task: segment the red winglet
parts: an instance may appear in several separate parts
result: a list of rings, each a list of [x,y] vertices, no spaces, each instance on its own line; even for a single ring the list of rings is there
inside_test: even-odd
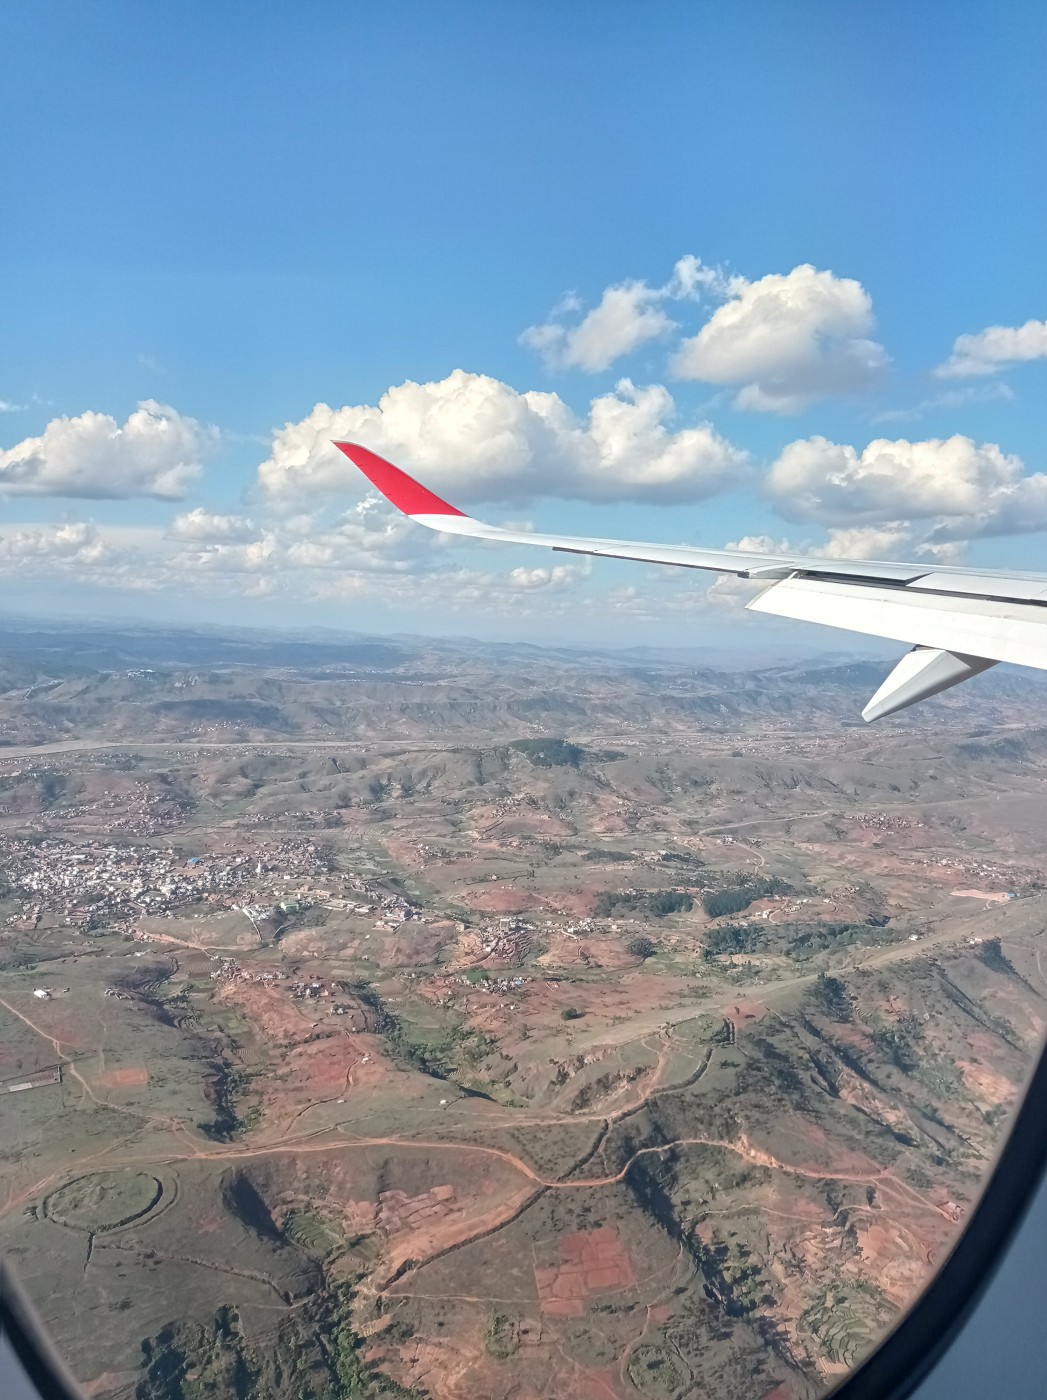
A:
[[[366,448],[353,443],[335,441],[336,446],[359,468],[376,489],[406,515],[438,515],[463,516],[464,513],[442,500],[400,469]]]

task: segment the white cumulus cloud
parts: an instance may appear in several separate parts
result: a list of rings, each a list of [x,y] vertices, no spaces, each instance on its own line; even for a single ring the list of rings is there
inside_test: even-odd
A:
[[[677,327],[661,306],[662,294],[642,281],[632,281],[609,287],[604,292],[600,303],[572,328],[553,322],[527,328],[520,336],[521,343],[539,352],[551,366],[580,369],[591,372],[606,370],[615,360],[634,351],[647,342],[666,335]]]
[[[740,408],[787,413],[797,411],[824,397],[861,391],[874,385],[889,363],[884,347],[870,337],[874,327],[871,299],[859,282],[803,263],[787,274],[770,274],[752,282],[740,277],[730,281],[728,299],[717,308],[698,334],[682,343],[673,358],[672,367],[679,378],[739,387],[735,402]]]
[[[357,494],[361,488],[361,477],[331,443],[332,439],[356,440],[396,463],[454,501],[522,501],[542,494],[594,501],[695,501],[736,484],[748,458],[705,423],[675,429],[675,404],[664,386],[637,387],[626,378],[610,393],[593,399],[587,418],[579,418],[554,392],[519,392],[498,380],[458,369],[442,381],[420,384],[409,381],[389,389],[376,404],[334,408],[318,403],[308,416],[275,432],[270,457],[257,469],[260,490],[269,501],[288,503]]]
[[[1030,320],[1020,327],[992,326],[977,333],[961,335],[955,341],[949,359],[935,369],[934,374],[940,378],[960,378],[992,375],[1013,364],[1047,357],[1047,320]]]
[[[838,527],[830,530],[825,544],[819,553],[830,559],[853,560],[882,560],[895,558],[912,542],[912,531],[906,522],[888,522],[881,525]]]
[[[76,417],[53,419],[39,436],[27,438],[8,450],[0,450],[0,494],[95,498],[157,497],[177,500],[200,474],[203,460],[216,444],[217,432],[152,400],[143,401],[121,426],[111,415],[89,411]]]
[[[915,441],[875,439],[862,451],[817,436],[788,444],[770,469],[767,485],[780,513],[788,519],[842,526],[852,535],[857,527],[880,525],[892,531],[905,531],[908,520],[935,520],[929,539],[931,545],[989,535],[1000,535],[1047,530],[1047,473],[1026,474],[1021,459],[991,443],[980,444],[959,434],[950,438]]]
[[[93,566],[109,558],[112,552],[101,538],[97,528],[91,522],[68,522],[55,526],[31,527],[17,529],[0,537],[0,561],[8,565],[36,562]]]
[[[664,308],[667,300],[697,300],[705,293],[723,288],[724,280],[721,270],[707,267],[696,256],[688,254],[678,261],[667,284],[654,288],[642,279],[628,280],[606,287],[599,303],[574,326],[564,324],[564,315],[581,310],[581,302],[574,293],[561,301],[549,322],[527,328],[518,339],[525,345],[539,352],[550,368],[575,368],[590,372],[604,371],[618,359],[679,328]]]

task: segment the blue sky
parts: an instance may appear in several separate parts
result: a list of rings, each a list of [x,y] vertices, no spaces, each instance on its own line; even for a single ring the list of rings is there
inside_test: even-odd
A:
[[[446,546],[390,519],[325,447],[328,429],[365,427],[377,448],[489,516],[566,530],[718,545],[756,536],[840,552],[1045,567],[1047,476],[1041,408],[1047,376],[1047,114],[1042,72],[1047,10],[1034,4],[471,4],[12,4],[0,11],[5,201],[0,233],[0,562],[11,607],[115,615],[625,642],[735,636],[742,593],[674,573],[611,565],[563,571],[541,552]]]

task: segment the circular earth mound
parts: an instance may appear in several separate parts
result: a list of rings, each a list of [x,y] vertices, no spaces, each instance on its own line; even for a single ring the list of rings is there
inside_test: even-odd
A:
[[[163,1195],[163,1186],[159,1179],[147,1173],[129,1171],[96,1173],[79,1177],[52,1193],[44,1203],[45,1213],[49,1218],[68,1227],[94,1233],[117,1229],[142,1219],[158,1205]]]

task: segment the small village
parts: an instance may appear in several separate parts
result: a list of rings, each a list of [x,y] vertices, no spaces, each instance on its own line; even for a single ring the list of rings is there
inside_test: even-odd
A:
[[[332,895],[330,860],[314,842],[295,838],[190,855],[142,844],[90,841],[77,843],[53,836],[32,840],[0,838],[0,856],[8,885],[20,897],[20,907],[6,917],[7,927],[38,927],[41,922],[56,923],[87,933],[97,930],[127,931],[138,918],[170,916],[201,905],[208,913],[237,907],[254,919],[304,899],[323,899]]]

